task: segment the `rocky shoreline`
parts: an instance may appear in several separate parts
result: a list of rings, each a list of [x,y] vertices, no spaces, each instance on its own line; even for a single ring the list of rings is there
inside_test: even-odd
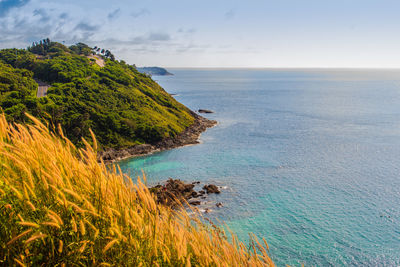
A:
[[[201,200],[206,198],[210,194],[221,194],[221,188],[213,184],[205,184],[200,191],[196,191],[194,187],[199,186],[200,182],[195,182],[187,184],[180,180],[170,178],[165,182],[149,188],[150,192],[154,194],[157,203],[169,206],[173,208],[178,207],[182,204],[186,204],[197,206],[201,204]],[[220,208],[223,206],[220,202],[215,204],[216,207]],[[207,212],[208,209],[204,210]]]
[[[201,133],[205,131],[208,128],[215,126],[218,123],[214,120],[210,120],[192,112],[192,114],[195,118],[194,123],[181,133],[175,137],[171,138],[165,139],[153,145],[149,144],[145,144],[137,145],[130,147],[122,149],[116,149],[112,148],[102,151],[98,153],[98,157],[99,161],[102,160],[106,163],[110,163],[124,159],[137,156],[142,156],[161,151],[175,148],[187,145],[195,144],[199,143],[198,139]]]

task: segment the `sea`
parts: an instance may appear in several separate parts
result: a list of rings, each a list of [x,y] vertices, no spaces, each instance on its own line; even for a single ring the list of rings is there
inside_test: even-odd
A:
[[[203,215],[235,232],[242,241],[249,243],[249,232],[267,240],[270,254],[277,266],[363,266],[400,266],[400,70],[348,69],[170,69],[174,76],[154,76],[155,80],[169,93],[192,110],[209,109],[215,112],[203,116],[218,121],[218,125],[201,134],[199,145],[187,146],[146,156],[124,160],[119,163],[122,170],[134,179],[144,171],[149,185],[154,185],[172,177],[188,182],[199,181],[203,184],[212,183],[222,187],[222,194],[209,196],[198,208],[203,211],[207,208],[211,211]],[[220,209],[215,206],[219,201],[224,205]]]

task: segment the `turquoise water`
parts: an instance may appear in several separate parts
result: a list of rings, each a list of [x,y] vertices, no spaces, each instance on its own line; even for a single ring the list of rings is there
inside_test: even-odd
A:
[[[176,99],[194,110],[201,108],[214,110],[216,113],[205,116],[220,123],[201,135],[202,144],[185,147],[121,162],[121,170],[133,176],[140,174],[141,169],[145,170],[150,185],[172,177],[188,181],[198,181],[214,183],[225,187],[221,195],[209,197],[203,207],[210,207],[214,210],[207,216],[224,221],[243,240],[248,240],[248,231],[268,240],[272,256],[278,266],[301,264],[319,266],[400,266],[400,71],[379,70],[211,70],[182,69],[172,70],[175,76],[154,77],[169,93],[177,94]],[[219,209],[214,206],[216,201],[224,203],[224,207]]]

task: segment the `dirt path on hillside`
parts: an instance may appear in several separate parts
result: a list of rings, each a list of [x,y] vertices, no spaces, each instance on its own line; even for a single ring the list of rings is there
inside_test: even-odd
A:
[[[90,59],[95,59],[95,63],[101,67],[104,67],[105,66],[105,62],[104,59],[97,55],[91,55],[87,57]]]
[[[47,92],[48,90],[51,86],[48,84],[39,80],[35,80],[37,79],[34,80],[38,83],[37,96],[38,98],[43,97],[47,95]]]

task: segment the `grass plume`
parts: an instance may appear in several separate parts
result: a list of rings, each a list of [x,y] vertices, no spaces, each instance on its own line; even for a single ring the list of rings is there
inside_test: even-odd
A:
[[[189,216],[184,209],[176,210],[157,204],[146,186],[139,180],[134,184],[130,178],[115,169],[110,170],[102,163],[97,163],[96,152],[87,142],[85,149],[78,149],[67,139],[58,137],[48,131],[47,127],[31,116],[34,125],[9,124],[3,115],[0,116],[0,265],[37,266],[41,265],[56,266],[97,265],[112,266],[274,266],[267,253],[267,246],[257,241],[249,248],[239,242],[235,236],[229,241],[222,229],[202,222],[198,216]]]

